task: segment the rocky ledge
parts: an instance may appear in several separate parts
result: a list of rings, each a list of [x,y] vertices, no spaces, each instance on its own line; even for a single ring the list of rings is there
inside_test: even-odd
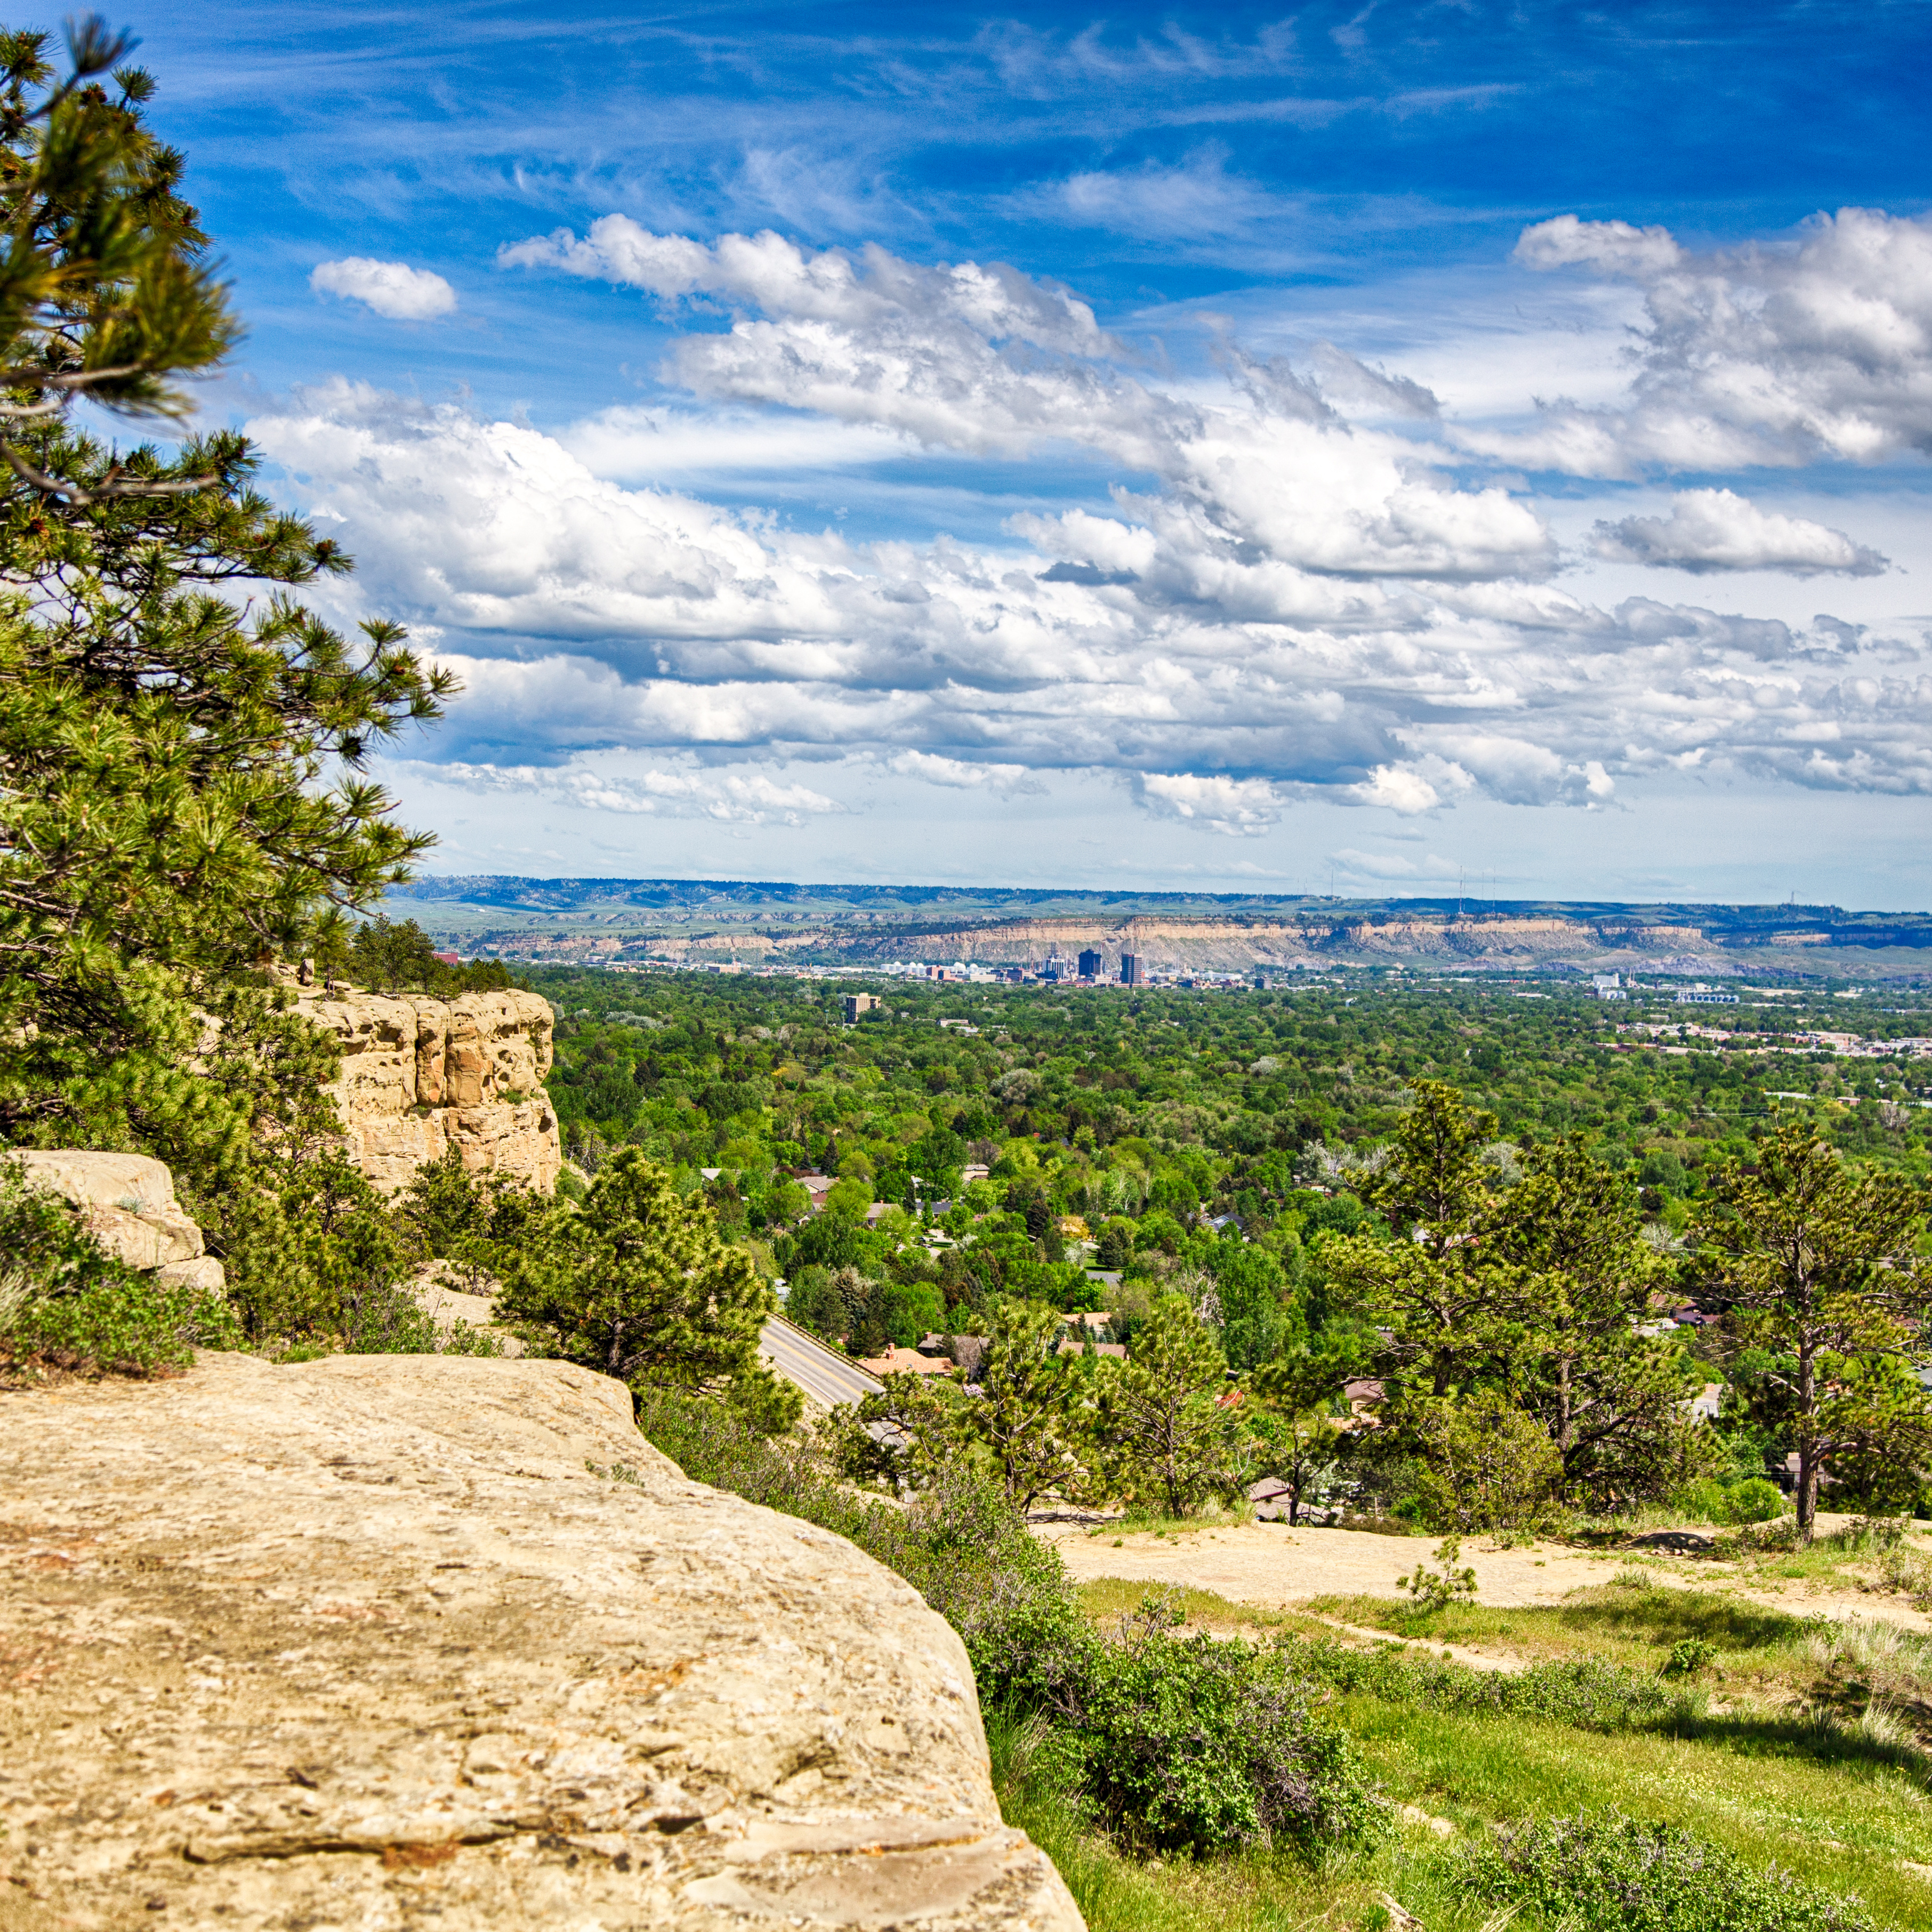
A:
[[[621,1385],[565,1364],[446,1358],[338,1358],[288,1367],[207,1354],[178,1380],[80,1385],[0,1397],[0,1930],[226,1924],[273,1932],[424,1927],[451,1932],[796,1925],[1076,1932],[1082,1920],[1045,1857],[998,1820],[968,1666],[957,1637],[902,1580],[838,1538],[688,1480],[636,1435]]]
[[[350,1155],[372,1184],[391,1193],[405,1186],[418,1168],[456,1147],[468,1169],[552,1191],[562,1163],[558,1124],[542,1085],[552,1065],[554,1017],[546,1000],[523,991],[469,994],[447,1002],[421,996],[386,997],[344,989],[329,994],[304,994],[297,1010],[338,1039],[343,1056],[340,1074],[332,1087]]]

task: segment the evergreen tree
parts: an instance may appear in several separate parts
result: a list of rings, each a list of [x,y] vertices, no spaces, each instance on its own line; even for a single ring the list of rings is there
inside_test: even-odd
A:
[[[1645,1334],[1651,1294],[1664,1278],[1658,1254],[1643,1243],[1636,1187],[1592,1158],[1574,1136],[1539,1146],[1526,1156],[1522,1179],[1487,1214],[1483,1244],[1490,1253],[1518,1267],[1526,1283],[1526,1338],[1513,1381],[1518,1400],[1541,1421],[1562,1460],[1563,1486],[1604,1508],[1639,1498],[1658,1498],[1702,1472],[1719,1451],[1711,1432],[1692,1424],[1684,1406],[1701,1378],[1678,1343],[1666,1336]]]
[[[1754,1356],[1751,1379],[1759,1406],[1779,1432],[1795,1441],[1799,1462],[1794,1502],[1800,1533],[1810,1538],[1822,1476],[1850,1466],[1922,1466],[1932,1454],[1932,1400],[1916,1374],[1928,1355],[1924,1325],[1932,1312],[1932,1276],[1916,1249],[1924,1226],[1924,1201],[1916,1185],[1894,1174],[1854,1178],[1829,1146],[1804,1124],[1790,1123],[1760,1144],[1755,1171],[1736,1162],[1724,1168],[1694,1223],[1698,1256],[1735,1342]]]
[[[302,1046],[272,996],[247,994],[262,964],[328,944],[344,910],[370,903],[430,842],[393,822],[391,799],[361,774],[370,748],[412,720],[436,716],[452,680],[416,660],[396,626],[372,622],[357,646],[280,595],[242,610],[218,593],[227,584],[297,586],[349,567],[334,544],[274,508],[253,486],[256,454],[232,433],[190,438],[176,451],[109,449],[68,420],[79,398],[130,418],[183,414],[182,379],[214,369],[238,335],[195,211],[181,196],[182,157],[156,141],[142,118],[152,80],[120,62],[127,47],[92,17],[70,31],[71,74],[57,82],[41,34],[0,34],[0,202],[9,238],[0,266],[0,1132],[16,1142],[142,1148],[170,1161],[224,1255],[249,1248],[248,1224],[272,1220],[273,1179],[248,1177],[266,1129],[286,1152],[318,1076],[333,1070],[326,1045]],[[237,1088],[223,1073],[251,1060],[261,1076]],[[224,1045],[209,1053],[210,1018],[224,1029]]]
[[[1209,1495],[1238,1493],[1242,1481],[1243,1453],[1237,1418],[1226,1402],[1228,1390],[1224,1358],[1212,1334],[1184,1295],[1165,1294],[1155,1302],[1147,1322],[1136,1332],[1130,1358],[1124,1364],[1108,1363],[1100,1402],[1100,1431],[1108,1450],[1114,1484],[1144,1501],[1157,1498],[1175,1518],[1191,1514]]]
[[[628,1382],[706,1390],[722,1395],[766,1428],[789,1426],[800,1406],[797,1390],[776,1381],[758,1352],[760,1334],[777,1300],[743,1250],[724,1244],[703,1199],[680,1197],[669,1174],[632,1148],[616,1153],[594,1180],[580,1210],[561,1204],[526,1229],[506,1261],[504,1286],[496,1304],[499,1317],[520,1322],[554,1352]]]
[[[1022,1512],[1049,1489],[1072,1498],[1082,1495],[1091,1480],[1084,1372],[1078,1358],[1056,1352],[1061,1318],[1058,1312],[1036,1304],[999,1298],[987,1309],[986,1346],[977,1372],[982,1398],[966,1406],[962,1420],[976,1437],[1010,1502]]]

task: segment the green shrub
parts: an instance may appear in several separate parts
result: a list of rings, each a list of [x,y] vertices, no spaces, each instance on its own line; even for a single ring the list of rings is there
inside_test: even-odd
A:
[[[1678,1828],[1632,1820],[1613,1812],[1603,1816],[1526,1822],[1515,1830],[1462,1850],[1457,1876],[1459,1887],[1485,1904],[1526,1908],[1544,1924],[1580,1932],[1869,1932],[1873,1923],[1858,1903],[1826,1893],[1773,1867],[1756,1873],[1732,1855]]]
[[[1685,1485],[1670,1498],[1671,1510],[1686,1520],[1724,1525],[1731,1522],[1729,1493],[1723,1484],[1714,1478],[1706,1478]]]
[[[1120,1642],[1090,1641],[1081,1658],[1082,1674],[1065,1688],[1058,1713],[1078,1755],[1080,1795],[1117,1838],[1138,1849],[1204,1854],[1263,1845],[1295,1850],[1311,1859],[1370,1850],[1387,1834],[1390,1822],[1346,1732],[1311,1711],[1307,1688],[1280,1653],[1200,1634],[1177,1639],[1157,1605],[1128,1620]]]
[[[1786,1513],[1786,1504],[1784,1495],[1775,1484],[1764,1478],[1751,1478],[1734,1485],[1729,1492],[1729,1521],[1739,1525],[1772,1522]]]
[[[1775,1484],[1762,1477],[1754,1477],[1726,1486],[1714,1479],[1705,1478],[1684,1486],[1672,1497],[1672,1508],[1688,1520],[1706,1521],[1724,1526],[1772,1522],[1786,1512],[1785,1498]]]
[[[1667,1676],[1686,1676],[1696,1675],[1715,1660],[1718,1653],[1717,1646],[1707,1639],[1690,1636],[1678,1640],[1672,1647],[1660,1674]]]
[[[0,1374],[16,1376],[52,1369],[84,1374],[148,1375],[188,1364],[195,1347],[238,1347],[238,1328],[223,1297],[206,1290],[160,1284],[111,1256],[80,1231],[58,1198],[28,1187],[18,1166],[0,1166]]]

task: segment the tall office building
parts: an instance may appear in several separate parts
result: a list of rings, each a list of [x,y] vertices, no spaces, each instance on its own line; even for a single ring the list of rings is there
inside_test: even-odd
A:
[[[1078,955],[1078,975],[1083,979],[1098,978],[1102,969],[1102,956],[1099,951],[1090,949],[1083,950]]]
[[[1138,955],[1124,952],[1120,957],[1120,983],[1130,986],[1144,984],[1142,962]]]

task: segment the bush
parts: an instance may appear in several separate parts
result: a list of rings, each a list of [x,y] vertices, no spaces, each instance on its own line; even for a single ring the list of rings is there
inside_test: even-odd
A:
[[[1673,1495],[1671,1507],[1688,1520],[1707,1521],[1722,1526],[1772,1522],[1786,1512],[1786,1500],[1775,1484],[1763,1478],[1753,1478],[1726,1486],[1712,1478],[1705,1478],[1685,1486]]]
[[[1735,1484],[1728,1492],[1729,1521],[1738,1525],[1772,1522],[1786,1513],[1786,1499],[1776,1484],[1765,1478],[1753,1478]]]
[[[1138,1849],[1202,1854],[1264,1845],[1295,1849],[1310,1858],[1372,1849],[1388,1831],[1388,1820],[1346,1733],[1310,1710],[1307,1689],[1280,1654],[1200,1634],[1183,1640],[1171,1634],[1169,1615],[1151,1599],[1114,1642],[1090,1642],[1058,1712],[1070,1736],[1082,1799],[1118,1838]]]
[[[1586,1932],[1869,1932],[1873,1922],[1858,1904],[1820,1890],[1772,1866],[1759,1874],[1730,1853],[1678,1828],[1631,1820],[1613,1812],[1604,1816],[1526,1822],[1516,1830],[1462,1851],[1457,1876],[1458,1887],[1486,1904],[1526,1907],[1543,1923]]]
[[[81,1232],[57,1196],[29,1189],[19,1168],[0,1168],[0,1374],[17,1376],[49,1369],[87,1374],[148,1375],[188,1364],[196,1346],[238,1347],[238,1328],[223,1297],[206,1290],[162,1285],[119,1262]]]
[[[1688,1676],[1696,1675],[1714,1660],[1718,1653],[1717,1645],[1706,1638],[1691,1636],[1679,1639],[1672,1646],[1660,1673],[1666,1676]]]

